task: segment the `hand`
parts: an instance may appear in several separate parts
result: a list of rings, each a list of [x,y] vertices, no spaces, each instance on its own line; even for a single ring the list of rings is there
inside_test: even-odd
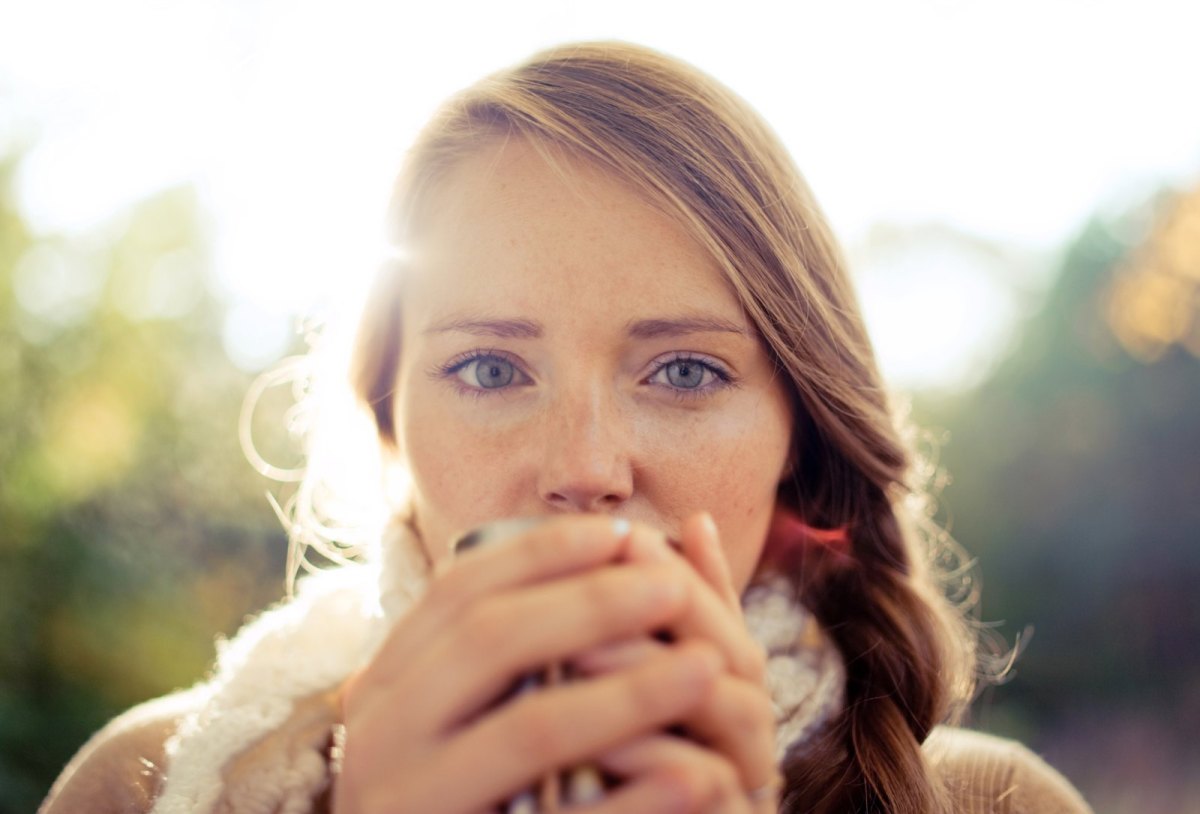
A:
[[[573,516],[547,521],[501,545],[473,552],[434,580],[427,595],[399,622],[368,667],[345,684],[342,694],[346,735],[342,767],[333,789],[333,808],[339,814],[408,811],[471,812],[483,811],[534,783],[545,773],[581,762],[665,730],[692,717],[716,685],[723,665],[740,661],[727,632],[706,638],[688,633],[713,627],[700,618],[706,601],[695,602],[695,578],[669,559],[642,556],[630,549],[636,536],[607,517]],[[518,676],[604,643],[649,637],[666,628],[688,639],[646,655],[638,664],[591,679],[531,694],[493,710],[487,708]]]
[[[752,812],[759,814],[777,811],[779,778],[774,755],[775,724],[770,699],[763,686],[765,661],[761,648],[746,635],[737,591],[733,584],[711,519],[705,515],[693,517],[685,526],[680,548],[683,556],[672,556],[676,566],[690,572],[693,613],[683,614],[673,627],[677,644],[708,635],[738,652],[737,669],[725,670],[705,699],[684,721],[688,739],[656,733],[604,753],[596,762],[604,770],[625,780],[595,812],[683,810],[710,812]],[[593,677],[632,667],[653,657],[667,646],[653,637],[641,638],[595,648],[572,661],[575,671]],[[661,550],[635,530],[628,555],[638,560],[659,561]],[[739,631],[732,643],[728,642],[730,619]]]

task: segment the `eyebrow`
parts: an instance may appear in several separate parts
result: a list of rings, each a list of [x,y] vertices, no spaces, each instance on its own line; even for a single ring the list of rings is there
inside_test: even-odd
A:
[[[748,330],[740,325],[718,317],[703,316],[668,319],[652,319],[633,322],[627,326],[627,333],[632,337],[640,339],[679,336],[698,333],[731,333],[743,336],[749,336]]]
[[[434,324],[423,330],[424,334],[459,332],[477,336],[522,339],[534,339],[541,338],[544,332],[540,323],[524,319],[482,319],[463,317],[452,317]]]
[[[648,339],[689,335],[699,333],[730,333],[745,337],[750,335],[746,328],[728,320],[711,316],[697,316],[665,319],[651,319],[634,321],[627,324],[626,333],[634,339]],[[465,317],[451,317],[427,327],[422,333],[427,334],[458,332],[476,336],[516,339],[540,339],[544,334],[543,326],[535,321],[524,319],[488,319]]]

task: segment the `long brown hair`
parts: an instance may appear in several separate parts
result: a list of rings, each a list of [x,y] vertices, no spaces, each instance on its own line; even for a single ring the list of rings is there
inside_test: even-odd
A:
[[[846,529],[850,557],[833,558],[805,552],[781,562],[799,595],[834,638],[847,664],[846,708],[816,739],[786,756],[783,811],[920,813],[947,811],[944,791],[919,748],[934,726],[952,716],[972,691],[975,642],[934,577],[926,537],[912,530],[903,503],[910,495],[910,451],[897,431],[842,255],[809,189],[780,142],[753,110],[723,86],[689,66],[648,49],[615,42],[561,46],[484,80],[446,103],[418,140],[398,187],[392,221],[401,242],[428,189],[454,162],[494,136],[522,136],[551,156],[556,149],[592,161],[633,185],[674,217],[716,260],[789,385],[796,413],[792,470],[780,488],[779,502],[814,526]],[[384,271],[361,325],[352,376],[357,395],[372,410],[382,442],[396,444],[393,395],[399,350],[397,275]]]

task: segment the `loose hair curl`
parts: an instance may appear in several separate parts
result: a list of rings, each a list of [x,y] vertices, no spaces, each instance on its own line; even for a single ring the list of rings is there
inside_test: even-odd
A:
[[[912,451],[897,430],[842,255],[808,187],[778,139],[747,104],[714,80],[673,58],[625,43],[597,43],[558,47],[483,80],[448,102],[428,125],[411,152],[393,203],[394,239],[402,245],[429,189],[456,161],[495,138],[524,137],[552,161],[564,154],[592,162],[624,180],[677,220],[713,256],[788,385],[797,418],[793,433],[792,468],[779,489],[778,502],[813,527],[846,529],[850,556],[830,557],[818,547],[801,548],[775,562],[841,649],[847,668],[846,708],[815,740],[785,757],[782,812],[948,812],[945,790],[919,748],[935,725],[954,718],[972,692],[976,647],[962,614],[948,600],[933,566],[941,538],[923,511],[910,512]],[[357,395],[372,413],[382,442],[395,446],[394,391],[400,344],[398,273],[386,269],[379,277],[360,328],[351,376]]]

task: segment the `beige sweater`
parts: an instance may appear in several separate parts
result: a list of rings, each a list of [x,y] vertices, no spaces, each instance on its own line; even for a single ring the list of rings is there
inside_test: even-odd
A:
[[[219,648],[217,663],[209,679],[192,690],[149,702],[118,718],[86,744],[60,777],[43,807],[43,814],[66,812],[192,814],[198,810],[220,814],[316,814],[327,811],[331,738],[339,713],[331,691],[367,659],[390,629],[391,620],[404,613],[422,590],[420,572],[412,563],[387,560],[387,554],[409,550],[397,543],[386,545],[382,562],[327,570],[305,579],[293,599],[265,612]],[[931,764],[940,772],[960,812],[1052,813],[1089,811],[1075,790],[1045,763],[1016,743],[948,727],[937,731],[925,746]],[[794,689],[806,686],[813,698],[824,697],[823,679],[844,680],[840,663],[819,656],[837,655],[831,642],[821,636],[812,618],[791,607],[774,607],[771,592],[748,594],[743,603],[748,629],[765,648],[798,672],[785,683]],[[777,686],[771,694],[788,721],[822,720],[820,710],[793,712]],[[778,640],[806,643],[796,654],[778,650]],[[175,765],[165,780],[168,750]],[[805,623],[798,631],[790,625],[798,619]]]
[[[164,742],[191,704],[186,693],[149,702],[121,716],[91,739],[65,769],[40,810],[40,814],[143,814],[149,812],[163,776]],[[1031,751],[1014,742],[962,729],[944,727],[937,729],[924,746],[928,758],[944,778],[958,812],[962,814],[1090,814],[1090,807],[1065,779]],[[331,696],[313,696],[297,706],[285,726],[234,760],[225,771],[225,782],[232,787],[254,774],[252,767],[267,754],[278,749],[307,749],[323,758],[328,749],[331,723],[336,712]],[[320,798],[312,814],[329,811],[327,798]]]

